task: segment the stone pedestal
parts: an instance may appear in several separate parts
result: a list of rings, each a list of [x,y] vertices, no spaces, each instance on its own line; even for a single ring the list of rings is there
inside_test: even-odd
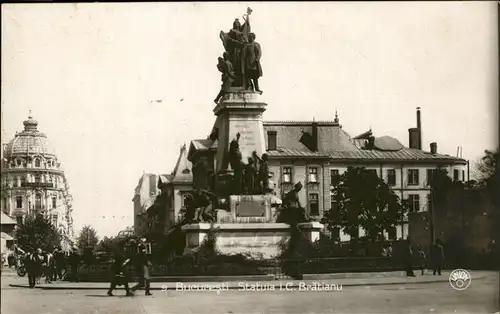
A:
[[[229,145],[232,140],[236,138],[236,134],[240,133],[239,145],[242,156],[242,161],[246,163],[254,150],[260,158],[266,149],[262,115],[267,105],[261,99],[261,95],[254,92],[240,90],[233,88],[231,92],[225,94],[220,103],[214,108],[214,112],[217,117],[218,139],[218,143],[217,152],[215,157],[217,173],[227,169],[228,165],[227,155],[229,151]]]
[[[279,246],[280,242],[285,241],[290,237],[290,225],[282,223],[218,223],[214,224],[206,223],[195,223],[181,227],[186,234],[186,245],[188,250],[194,249],[200,246],[207,236],[208,231],[212,229],[216,236],[216,248],[223,254],[228,254],[249,253],[254,256],[264,258],[272,258],[276,256],[280,253]],[[317,222],[299,224],[299,227],[306,236],[313,242],[319,239],[320,231],[324,226]]]

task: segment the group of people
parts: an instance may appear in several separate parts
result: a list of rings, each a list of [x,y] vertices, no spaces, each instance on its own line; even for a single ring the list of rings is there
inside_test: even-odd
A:
[[[47,251],[43,251],[39,247],[27,253],[24,257],[24,265],[28,275],[29,287],[33,288],[40,283],[42,277],[45,277],[46,284],[58,280],[63,279],[63,271],[66,266],[66,258],[65,254],[60,248],[56,248],[53,252]]]
[[[123,254],[117,254],[115,257],[111,267],[112,278],[111,279],[110,287],[107,293],[108,296],[113,296],[113,290],[118,286],[124,285],[127,296],[133,296],[135,291],[141,288],[145,288],[145,295],[149,296],[153,295],[150,291],[150,281],[149,268],[151,267],[151,263],[148,257],[145,246],[141,244],[138,247],[138,253],[133,259],[129,258],[125,258]],[[127,270],[128,267],[131,263],[134,264],[139,281],[135,286],[131,288],[129,287],[130,275]]]
[[[444,253],[443,244],[438,238],[431,246],[429,251],[430,255],[428,260],[425,250],[419,245],[417,247],[417,253],[414,255],[409,239],[408,244],[406,255],[405,257],[406,271],[407,276],[412,277],[416,276],[413,270],[415,256],[417,259],[417,268],[421,271],[421,275],[424,275],[426,269],[432,269],[434,275],[441,275],[442,269],[444,265]],[[391,250],[392,253],[392,247]]]

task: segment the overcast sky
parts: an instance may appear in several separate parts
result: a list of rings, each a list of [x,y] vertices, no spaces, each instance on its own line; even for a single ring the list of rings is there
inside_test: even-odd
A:
[[[216,68],[217,59],[224,50],[218,32],[230,30],[234,19],[245,13],[248,3],[206,3],[20,4],[2,5],[2,142],[7,142],[20,130],[31,109],[41,131],[46,133],[64,164],[74,199],[75,232],[85,224],[93,224],[100,236],[113,235],[133,222],[133,193],[142,172],[168,173],[173,169],[181,145],[193,138],[205,138],[214,121],[212,101],[220,89],[220,74]],[[415,107],[422,107],[423,145],[427,150],[430,142],[437,141],[439,152],[455,155],[458,145],[463,146],[463,157],[472,160],[479,158],[484,149],[496,147],[498,114],[497,2],[371,2],[337,2],[327,3],[252,3],[251,26],[263,50],[261,87],[268,105],[264,120],[333,120],[336,109],[344,129],[353,136],[372,128],[376,136],[392,135],[408,146],[408,128],[416,126]]]

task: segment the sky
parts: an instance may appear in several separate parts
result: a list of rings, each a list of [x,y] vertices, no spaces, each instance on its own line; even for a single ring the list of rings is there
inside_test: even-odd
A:
[[[423,147],[427,150],[430,142],[438,142],[438,152],[456,155],[457,146],[462,146],[463,158],[474,161],[481,157],[484,150],[497,147],[498,101],[497,2],[391,2],[189,3],[2,4],[1,140],[5,144],[19,131],[30,110],[63,162],[73,198],[75,231],[90,223],[101,236],[112,236],[133,223],[133,191],[143,173],[170,173],[175,165],[181,145],[195,138],[206,138],[214,122],[213,101],[220,88],[220,74],[216,69],[217,59],[224,50],[218,34],[230,29],[235,18],[241,18],[249,5],[252,9],[251,26],[263,50],[262,60],[263,76],[259,81],[268,105],[264,120],[333,120],[337,109],[344,130],[354,136],[371,128],[376,136],[391,135],[408,146],[408,128],[416,126],[416,107],[422,107]]]

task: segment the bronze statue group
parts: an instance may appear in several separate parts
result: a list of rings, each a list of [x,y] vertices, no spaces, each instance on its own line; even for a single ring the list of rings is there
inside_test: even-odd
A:
[[[258,79],[262,76],[262,68],[260,62],[262,51],[259,43],[255,41],[256,35],[251,32],[249,17],[252,11],[249,7],[247,13],[242,17],[245,21],[242,26],[238,18],[234,20],[232,29],[228,33],[220,32],[220,37],[223,43],[225,50],[222,57],[218,58],[217,68],[221,74],[222,85],[221,90],[213,102],[217,103],[224,94],[228,92],[231,87],[240,87],[244,90],[250,90],[255,92],[262,93],[259,87]]]
[[[270,193],[272,190],[269,186],[269,178],[268,157],[266,153],[259,157],[255,151],[248,159],[248,164],[243,163],[242,155],[239,148],[240,133],[238,133],[235,139],[231,141],[226,161],[231,167],[233,174],[230,195],[254,195]],[[219,197],[212,192],[201,188],[196,188],[188,193],[184,201],[185,209],[185,222],[214,222],[216,219],[216,208],[219,204]]]
[[[236,138],[232,140],[230,144],[228,157],[230,166],[234,172],[233,187],[232,194],[237,195],[245,194],[248,195],[265,194],[272,191],[269,187],[269,178],[268,155],[264,153],[260,158],[255,151],[252,153],[252,157],[248,157],[247,164],[244,163],[239,146],[240,133],[237,133]]]

